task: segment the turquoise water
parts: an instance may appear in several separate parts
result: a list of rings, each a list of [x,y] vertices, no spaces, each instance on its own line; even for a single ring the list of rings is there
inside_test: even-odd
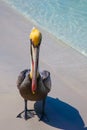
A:
[[[51,33],[59,39],[60,39],[77,50],[83,54],[87,56],[87,0],[4,0],[10,3],[10,5],[14,7],[28,18],[33,20],[34,23],[39,25],[45,29],[49,32]]]

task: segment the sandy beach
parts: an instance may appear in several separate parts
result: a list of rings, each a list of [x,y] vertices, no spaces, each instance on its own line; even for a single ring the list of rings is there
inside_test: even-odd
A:
[[[87,130],[87,74],[87,57],[84,56],[72,48],[65,44],[60,40],[57,39],[50,34],[44,31],[42,28],[38,27],[38,28],[42,33],[43,41],[42,39],[42,44],[40,50],[40,70],[49,70],[51,74],[52,84],[52,89],[47,98],[45,111],[49,119],[49,123],[48,121],[39,121],[39,118],[37,112],[34,117],[26,121],[22,118],[16,118],[17,114],[21,112],[24,108],[24,102],[17,89],[16,84],[17,78],[20,72],[21,71],[25,69],[30,68],[30,60],[29,35],[31,30],[33,26],[37,26],[15,10],[11,8],[5,3],[1,0],[0,3],[0,129],[3,130],[57,130],[55,129],[62,130]],[[33,102],[29,101],[28,104],[28,108],[33,109],[41,109],[41,103],[39,102]]]

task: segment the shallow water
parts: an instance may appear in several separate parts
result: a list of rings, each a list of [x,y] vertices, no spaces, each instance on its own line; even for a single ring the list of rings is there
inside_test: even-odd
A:
[[[67,1],[63,0],[29,0],[23,1],[25,0],[3,0],[5,1],[9,3],[10,3],[11,6],[15,8],[23,14],[29,19],[31,20],[42,27],[47,31],[51,33],[59,39],[60,39],[77,50],[79,51],[83,54],[87,56],[87,0],[65,0]]]

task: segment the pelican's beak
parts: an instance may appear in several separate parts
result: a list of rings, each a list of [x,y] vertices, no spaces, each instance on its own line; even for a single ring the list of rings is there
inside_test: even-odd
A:
[[[32,93],[34,94],[37,88],[37,80],[38,72],[38,68],[39,54],[39,48],[35,47],[37,48],[33,48],[33,54],[32,67]]]
[[[31,52],[32,66],[32,73],[31,71],[32,75],[31,73],[32,77],[31,75],[32,83],[32,93],[34,94],[37,88],[37,82],[38,68],[39,54],[39,48],[41,41],[42,36],[38,29],[34,28],[31,33],[30,35],[31,47]]]

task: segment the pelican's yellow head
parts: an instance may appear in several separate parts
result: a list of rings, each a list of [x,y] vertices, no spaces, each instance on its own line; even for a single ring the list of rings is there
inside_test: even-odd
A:
[[[33,47],[38,47],[36,46],[40,45],[42,37],[41,33],[37,28],[33,28],[30,34],[30,40],[31,40],[33,45],[35,46]]]

